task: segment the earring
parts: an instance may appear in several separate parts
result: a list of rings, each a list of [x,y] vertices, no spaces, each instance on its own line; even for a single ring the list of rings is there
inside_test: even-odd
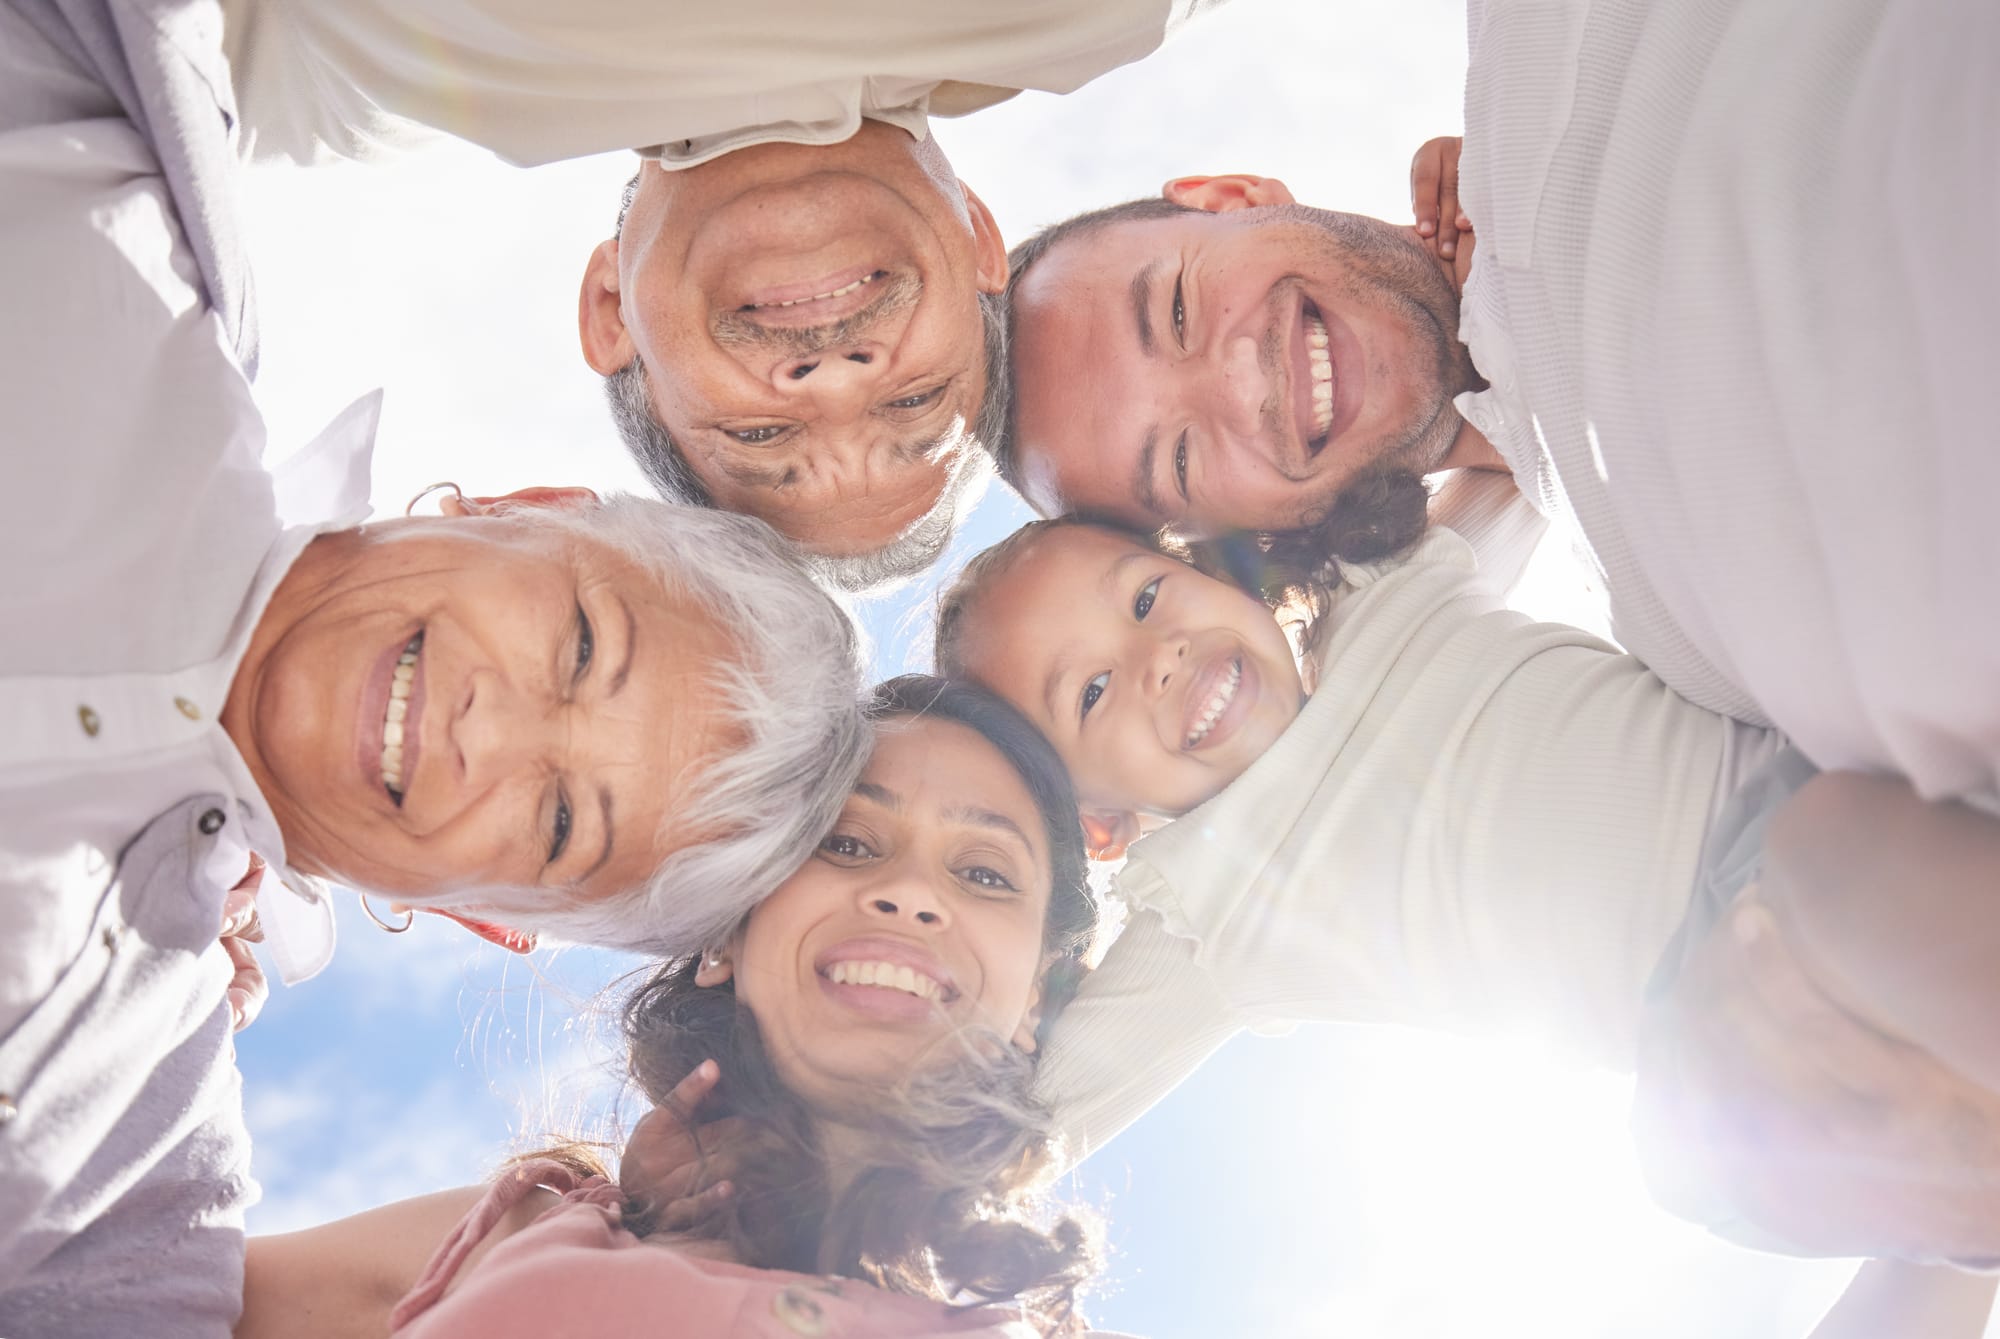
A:
[[[714,948],[709,948],[702,954],[702,964],[705,969],[712,970],[719,968],[726,962],[726,956],[722,949]]]
[[[375,910],[366,893],[359,893],[359,899],[365,914],[382,930],[391,934],[400,934],[409,930],[414,922],[414,912],[412,908],[404,907],[403,914],[404,918],[400,924],[392,924],[381,917]]]
[[[464,495],[458,484],[448,481],[442,481],[425,487],[412,499],[406,508],[406,516],[413,515],[416,507],[432,495],[444,489],[449,489],[463,502]]]

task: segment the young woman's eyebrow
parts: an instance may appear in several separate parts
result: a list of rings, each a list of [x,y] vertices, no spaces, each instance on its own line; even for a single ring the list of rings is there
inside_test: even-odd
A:
[[[973,806],[953,806],[945,809],[941,815],[947,822],[966,824],[1001,831],[1012,835],[1031,851],[1033,848],[1027,834],[1017,823],[1007,816],[998,812]]]
[[[896,813],[901,813],[905,807],[902,797],[897,793],[877,783],[862,780],[855,783],[852,793]]]

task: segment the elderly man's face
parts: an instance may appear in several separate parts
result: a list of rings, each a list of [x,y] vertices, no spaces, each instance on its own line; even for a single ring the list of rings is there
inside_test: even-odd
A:
[[[869,121],[852,139],[832,147],[771,144],[734,152],[686,171],[644,167],[620,239],[598,247],[585,274],[580,315],[586,361],[607,376],[639,357],[647,375],[653,411],[718,506],[758,516],[814,552],[863,553],[891,541],[937,501],[986,390],[984,329],[977,294],[1004,286],[1005,248],[984,205],[958,182],[935,144]]]
[[[1012,353],[1016,397],[1016,461],[1030,501],[1043,511],[1092,510],[1147,528],[1170,524],[1196,535],[1229,528],[1286,529],[1315,521],[1340,489],[1371,465],[1436,468],[1461,426],[1450,399],[1473,382],[1470,363],[1457,337],[1457,300],[1450,284],[1410,232],[1378,221],[1284,204],[1213,212],[1203,209],[1108,223],[1061,240],[1029,269],[1015,289]]]
[[[454,889],[546,886],[553,904],[592,899],[636,886],[673,850],[702,834],[675,831],[670,817],[686,804],[691,769],[735,743],[721,715],[717,672],[731,656],[732,638],[703,607],[665,595],[657,582],[612,550],[519,512],[501,515],[400,520],[319,537],[289,572],[260,622],[227,700],[223,722],[276,815],[292,864],[355,886],[452,907]]]

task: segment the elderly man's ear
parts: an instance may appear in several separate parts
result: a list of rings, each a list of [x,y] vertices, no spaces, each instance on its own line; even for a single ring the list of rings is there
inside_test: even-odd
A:
[[[481,516],[503,509],[546,507],[583,508],[596,505],[601,501],[594,490],[581,486],[530,486],[505,495],[491,496],[469,496],[456,492],[441,496],[439,504],[441,514],[448,517]]]
[[[1295,199],[1283,182],[1277,179],[1247,174],[1229,174],[1217,176],[1190,176],[1170,180],[1162,189],[1163,197],[1173,203],[1208,212],[1223,212],[1267,206],[1295,203]]]

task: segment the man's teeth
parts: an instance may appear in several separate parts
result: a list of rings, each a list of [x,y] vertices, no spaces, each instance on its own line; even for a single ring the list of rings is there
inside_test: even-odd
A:
[[[931,1001],[939,1000],[944,993],[941,983],[909,967],[885,962],[861,961],[844,961],[835,963],[827,969],[826,976],[836,984],[851,984],[898,990]]]
[[[1241,682],[1242,673],[1240,661],[1232,661],[1205,705],[1201,715],[1186,736],[1184,747],[1192,749],[1203,740],[1232,700]]]
[[[421,650],[423,636],[419,632],[406,646],[399,658],[393,672],[389,699],[385,713],[380,767],[383,785],[400,804],[402,794],[402,779],[404,727],[415,676],[415,665]]]
[[[747,304],[746,309],[775,309],[844,296],[876,280],[884,272],[876,271],[836,289],[808,297],[772,303],[754,304]]]
[[[1309,310],[1304,313],[1311,389],[1314,430],[1315,437],[1324,437],[1330,430],[1333,419],[1333,371],[1326,326],[1316,313]]]

